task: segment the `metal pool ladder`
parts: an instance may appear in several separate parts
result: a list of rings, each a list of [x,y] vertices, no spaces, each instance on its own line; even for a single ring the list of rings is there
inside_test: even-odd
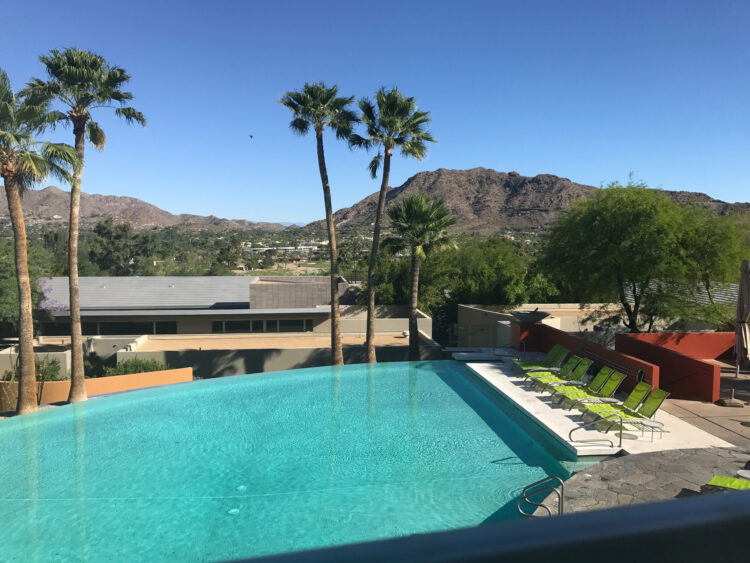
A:
[[[525,512],[523,505],[524,503],[536,507],[544,508],[550,517],[552,513],[549,507],[540,502],[532,501],[530,496],[553,492],[557,495],[558,501],[558,509],[557,514],[562,515],[564,511],[564,482],[559,478],[555,476],[548,476],[542,479],[524,487],[520,496],[517,502],[517,508],[520,513],[527,517],[535,517],[533,512]]]

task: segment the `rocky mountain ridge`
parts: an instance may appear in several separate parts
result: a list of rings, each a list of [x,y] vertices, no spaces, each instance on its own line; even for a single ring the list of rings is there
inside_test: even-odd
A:
[[[212,215],[202,216],[187,214],[174,215],[153,205],[136,198],[129,197],[82,193],[80,207],[81,225],[91,226],[110,217],[117,223],[129,223],[135,228],[180,226],[189,228],[226,230],[231,229],[257,229],[267,231],[280,231],[288,228],[280,223],[254,222],[243,220],[222,219]],[[67,224],[69,212],[69,193],[54,186],[50,186],[40,190],[28,190],[23,197],[23,205],[25,218],[28,224],[63,222]],[[0,200],[0,222],[8,220],[7,202],[3,196]]]
[[[600,188],[573,182],[569,179],[547,174],[527,177],[515,172],[506,173],[484,168],[476,168],[468,170],[456,170],[440,169],[435,171],[418,173],[407,180],[402,186],[390,189],[386,196],[386,205],[406,195],[423,192],[435,198],[443,199],[456,218],[456,231],[489,234],[508,231],[519,232],[543,231],[552,223],[559,212],[568,207],[577,199],[589,197]],[[377,191],[351,207],[338,210],[334,215],[337,227],[370,225],[375,219],[378,195]],[[709,208],[720,214],[745,211],[750,211],[750,203],[727,203],[697,192],[663,190],[665,194],[681,204],[693,203]],[[320,221],[307,226],[323,228],[324,222]]]
[[[401,186],[388,190],[386,205],[408,194],[424,192],[433,197],[443,199],[457,219],[456,231],[485,234],[508,232],[536,232],[545,230],[554,220],[558,213],[580,198],[589,197],[600,188],[573,182],[569,179],[547,174],[527,177],[514,172],[506,173],[484,168],[476,168],[468,170],[439,169],[414,175]],[[274,232],[301,228],[277,223],[254,222],[185,214],[175,215],[136,198],[82,193],[81,201],[81,221],[83,226],[89,226],[110,217],[116,222],[127,222],[137,228],[178,226],[187,228],[225,230],[236,229],[255,229]],[[67,222],[70,193],[51,186],[41,190],[27,192],[24,196],[24,211],[28,224]],[[377,191],[350,207],[340,209],[333,215],[338,228],[367,228],[374,222],[378,196]],[[727,203],[697,192],[663,190],[665,194],[681,204],[691,203],[707,207],[720,214],[750,211],[750,203]],[[8,222],[6,198],[0,198],[0,222]],[[321,220],[305,225],[304,230],[325,230],[325,222]]]

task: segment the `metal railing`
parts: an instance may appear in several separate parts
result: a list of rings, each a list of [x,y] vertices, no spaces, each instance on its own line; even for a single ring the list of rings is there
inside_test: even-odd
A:
[[[555,476],[549,476],[524,487],[517,503],[517,508],[520,513],[527,517],[535,517],[534,512],[526,512],[523,507],[523,503],[540,508],[544,508],[549,516],[553,515],[549,507],[542,503],[531,500],[530,496],[545,493],[545,498],[549,493],[553,492],[557,495],[558,501],[558,515],[562,515],[564,511],[564,482],[559,478]],[[552,483],[558,483],[554,487]]]
[[[623,420],[621,416],[617,414],[612,414],[586,422],[583,424],[570,430],[568,438],[569,442],[584,443],[589,443],[608,442],[611,447],[615,447],[613,442],[607,438],[579,440],[573,440],[572,436],[574,432],[596,424],[600,422],[604,419],[609,419],[615,417],[619,417],[619,440],[618,447],[622,447],[623,427]],[[615,421],[607,428],[607,432],[615,425],[618,423]]]

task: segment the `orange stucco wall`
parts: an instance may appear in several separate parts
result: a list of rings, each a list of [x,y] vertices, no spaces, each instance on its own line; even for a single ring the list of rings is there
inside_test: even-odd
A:
[[[621,366],[635,372],[643,369],[644,375],[644,380],[655,387],[660,387],[660,371],[659,366],[644,359],[604,347],[555,328],[539,323],[530,325],[513,322],[513,329],[518,338],[523,339],[527,350],[547,351],[557,343],[577,354],[582,348],[602,358],[608,363]],[[623,389],[628,390],[635,386],[635,377],[628,377],[623,384]]]
[[[183,382],[192,381],[193,377],[193,371],[191,367],[177,369],[116,376],[86,379],[86,389],[89,397],[106,394]],[[37,384],[41,391],[40,404],[47,404],[66,401],[69,393],[70,381],[49,381]],[[14,409],[17,395],[17,382],[0,382],[2,389],[0,393],[0,411],[8,411]]]
[[[735,332],[714,332],[712,333],[651,333],[629,334],[628,337],[653,344],[663,348],[675,351],[687,356],[698,359],[715,359],[730,353],[733,351]]]
[[[733,337],[733,333],[664,333],[662,334],[621,334],[616,336],[616,349],[659,365],[661,374],[662,388],[670,392],[672,398],[699,400],[714,402],[720,399],[720,366],[701,360],[715,358],[723,353],[726,335]]]

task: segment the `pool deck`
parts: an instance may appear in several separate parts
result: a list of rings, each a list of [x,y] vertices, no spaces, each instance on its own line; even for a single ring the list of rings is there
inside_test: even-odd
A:
[[[637,454],[673,450],[704,448],[732,448],[732,444],[689,423],[686,417],[680,418],[661,409],[654,418],[664,424],[663,436],[659,437],[658,430],[653,437],[648,429],[643,435],[640,430],[629,427],[623,428],[622,447],[619,446],[619,430],[615,428],[608,433],[589,429],[576,430],[574,434],[575,441],[569,441],[568,436],[571,431],[581,427],[582,415],[578,410],[568,410],[550,400],[550,394],[536,391],[524,385],[519,373],[513,371],[511,359],[502,362],[468,363],[467,367],[548,431],[565,447],[578,456],[599,455],[611,455],[619,453]]]
[[[650,433],[642,438],[639,431],[629,431],[623,438],[623,447],[619,455],[578,472],[564,483],[565,513],[603,509],[619,506],[677,499],[703,494],[702,488],[714,475],[737,476],[737,471],[750,468],[750,411],[746,408],[731,408],[698,401],[668,399],[656,415],[657,419],[665,425],[665,432],[661,441],[657,435],[652,443]],[[546,400],[546,394],[530,390],[521,384],[521,379],[512,369],[512,360],[501,362],[467,364],[469,368],[551,431],[562,441],[567,442],[567,433],[580,422],[580,417]],[[732,388],[736,390],[738,397],[745,401],[750,397],[748,381],[728,376],[722,378],[722,396],[729,396]],[[552,493],[543,502],[554,515],[557,511],[557,497]],[[593,449],[580,450],[579,455],[590,455],[605,451]],[[548,514],[540,507],[534,515],[544,517]],[[610,448],[608,453],[615,453],[616,449]]]

